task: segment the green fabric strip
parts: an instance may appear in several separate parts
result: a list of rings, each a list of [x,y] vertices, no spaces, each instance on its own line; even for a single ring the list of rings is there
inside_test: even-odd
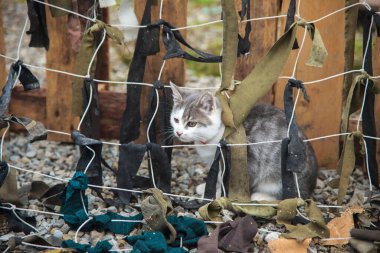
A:
[[[76,68],[76,74],[83,75],[87,75],[88,68],[91,60],[95,52],[97,46],[96,41],[96,34],[100,32],[105,31],[107,36],[117,43],[121,45],[124,43],[123,33],[117,28],[108,25],[101,21],[96,21],[84,34],[82,38],[80,49],[76,59],[75,70]],[[80,116],[82,113],[82,96],[83,78],[78,78],[73,78],[72,99],[72,108],[73,116]],[[94,76],[96,65],[96,56],[90,70],[90,76]]]
[[[250,200],[250,195],[249,176],[247,166],[247,146],[235,146],[231,148],[231,168],[229,182],[229,196],[231,199],[246,200]],[[246,134],[245,129],[243,125],[239,125],[233,133],[226,137],[227,143],[246,143]]]
[[[293,24],[290,28],[275,44],[244,80],[236,87],[235,92],[231,97],[230,101],[230,108],[223,108],[223,111],[231,110],[233,117],[233,121],[235,126],[242,124],[251,109],[259,100],[263,96],[269,91],[278,78],[287,60],[295,40],[295,37],[297,29],[297,25]],[[235,130],[226,124],[228,126],[224,134],[225,138]]]

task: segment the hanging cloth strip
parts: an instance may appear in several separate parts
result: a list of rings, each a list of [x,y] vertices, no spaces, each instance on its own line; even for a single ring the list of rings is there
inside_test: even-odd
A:
[[[82,89],[83,113],[90,102],[89,109],[86,114],[81,117],[84,117],[82,125],[82,131],[85,136],[96,139],[100,139],[100,109],[99,100],[98,87],[96,82],[91,78],[85,78]],[[91,90],[92,88],[92,95],[90,94]],[[93,123],[98,122],[95,124]]]
[[[172,30],[176,28],[176,27],[166,21],[161,19],[156,22],[148,26],[158,27],[162,25],[163,29],[162,39],[166,50],[166,53],[162,60],[165,60],[177,57],[199,62],[209,63],[222,62],[222,57],[217,55],[209,54],[194,48],[186,42],[186,41],[182,36],[178,30]],[[199,56],[196,57],[188,53],[181,48],[179,42]]]
[[[35,247],[40,251],[47,249],[43,246],[51,247],[52,246],[59,246],[57,245],[51,245],[53,244],[41,236],[36,234],[33,234],[22,237],[15,236],[10,238],[9,237],[8,244],[10,252],[36,252],[33,250],[31,250],[30,246],[22,244],[25,243],[30,243],[38,245],[41,245],[41,247]]]
[[[208,236],[202,237],[198,242],[198,247],[197,252],[204,253],[219,252],[218,248],[226,252],[253,252],[252,243],[251,243],[258,231],[258,227],[254,219],[250,215],[246,215],[243,217],[238,217],[234,220],[218,225],[214,231]]]
[[[249,39],[252,28],[251,21],[246,22],[246,24],[244,38],[239,34],[238,35],[238,57],[242,55],[246,55],[249,54],[251,44]],[[242,9],[240,13],[240,20],[243,21],[244,15],[248,21],[250,17],[250,10],[251,12],[250,5],[251,5],[250,0],[241,0],[242,4]]]
[[[124,41],[122,32],[118,28],[112,27],[108,25],[101,21],[97,20],[83,35],[81,43],[80,50],[76,58],[76,62],[75,69],[77,70],[76,74],[87,75],[89,65],[92,58],[95,52],[97,45],[97,36],[99,33],[106,32],[106,35],[119,45],[123,45]],[[74,116],[80,116],[82,113],[83,103],[81,94],[81,91],[84,85],[84,79],[76,77],[73,80],[73,98],[72,102],[73,108],[72,108]],[[90,70],[90,76],[93,77],[95,72],[96,64],[96,56]],[[93,89],[93,95],[98,91]]]
[[[131,189],[140,188],[146,189],[154,186],[152,185],[152,174],[150,179],[142,177],[136,176],[136,174],[141,164],[145,154],[149,151],[152,165],[148,159],[149,174],[151,171],[151,165],[153,170],[156,186],[163,191],[169,193],[171,188],[170,184],[171,180],[171,171],[168,157],[167,157],[165,152],[160,145],[153,143],[147,143],[146,145],[129,143],[120,145],[120,152],[117,176],[117,188]],[[129,204],[131,196],[131,192],[121,191],[116,191],[122,203]]]
[[[158,42],[159,36],[159,27],[149,27],[145,28],[140,28],[138,33],[135,50],[131,62],[127,80],[129,82],[135,82],[139,83],[143,82],[145,67],[147,56],[156,54],[159,50],[159,46]],[[140,134],[140,120],[141,122],[140,107],[141,85],[135,84],[128,84],[127,89],[126,109],[124,111],[122,119],[120,134],[120,143],[128,143],[138,138]],[[147,25],[151,23],[151,0],[147,0],[142,19],[140,23],[142,25]],[[120,163],[120,157],[119,159],[119,165]]]
[[[363,29],[363,56],[367,50],[365,57],[364,62],[364,69],[369,75],[373,75],[372,62],[372,34],[370,29],[371,19],[373,18],[376,25],[377,30],[377,34],[380,38],[380,16],[374,11],[370,11],[372,12],[367,12],[364,18]],[[375,94],[371,90],[374,85],[372,81],[368,79],[368,90],[366,94],[364,106],[362,114],[362,127],[364,135],[376,137],[376,127],[374,107],[375,105]],[[377,140],[369,138],[365,138],[365,142],[367,147],[368,163],[368,168],[373,185],[380,187],[379,181],[378,166],[376,159],[376,150]],[[368,49],[367,49],[367,41],[369,41],[368,45]]]
[[[101,141],[96,140],[89,138],[77,131],[73,131],[71,134],[72,139],[75,144],[80,146],[80,158],[78,162],[76,167],[76,171],[83,171],[87,168],[86,174],[89,179],[89,184],[99,185],[99,186],[103,185],[102,174],[101,157],[102,145]],[[95,154],[91,151],[94,150]]]
[[[27,0],[28,15],[30,22],[30,28],[27,34],[31,35],[31,39],[28,47],[44,47],[47,51],[49,48],[49,38],[45,10],[45,5],[41,3],[36,2],[32,0]]]
[[[295,113],[292,119],[292,113],[294,108],[293,95],[293,88],[301,89],[305,100],[309,103],[309,99],[302,81],[293,79],[289,79],[284,91],[284,108],[286,120],[289,127],[289,137],[282,140],[281,149],[281,171],[282,179],[283,199],[292,198],[297,196],[297,192],[295,186],[294,180],[293,173],[300,173],[305,166],[306,160],[306,153],[303,141],[298,134],[299,130],[296,122],[296,118]]]
[[[296,2],[296,0],[290,0],[288,9],[287,14],[286,22],[285,26],[285,30],[284,32],[288,31],[293,23],[295,22]],[[295,40],[292,49],[298,49],[299,47],[297,40],[296,38]]]
[[[157,80],[152,88],[149,101],[149,105],[147,115],[147,122],[151,121],[155,110],[157,105],[157,98],[156,91],[159,95],[159,101],[158,114],[155,116],[158,117],[159,123],[158,121],[159,128],[162,132],[165,129],[169,129],[170,125],[171,125],[170,120],[170,111],[169,106],[172,102],[170,94],[166,91],[165,86],[161,81]],[[157,128],[153,125],[150,129],[149,133],[150,141],[156,143],[158,142],[156,138],[157,134],[163,135],[164,145],[167,146],[171,146],[173,143],[173,138],[170,138],[170,134],[168,131],[164,131],[164,134],[156,133]],[[169,164],[171,162],[172,148],[165,148],[165,151],[169,160]]]
[[[11,93],[14,86],[16,82],[16,77],[20,72],[19,80],[23,86],[25,91],[33,90],[35,89],[39,89],[40,85],[37,79],[30,71],[30,70],[23,65],[22,61],[20,60],[11,65],[7,81],[2,90],[2,94],[0,98],[0,117],[3,117],[7,111],[11,98]]]
[[[207,175],[204,195],[203,197],[207,199],[212,199],[216,198],[217,184],[218,178],[218,174],[224,172],[221,169],[225,167],[223,178],[223,183],[225,188],[226,194],[228,197],[229,183],[230,174],[231,166],[231,150],[226,141],[223,140],[219,143],[221,148],[217,147],[213,162],[211,166]],[[190,200],[192,201],[174,201],[186,209],[197,209],[206,204],[208,201]],[[224,162],[222,156],[221,149],[223,153]],[[224,189],[221,189],[222,194]]]
[[[88,210],[88,199],[85,192],[88,187],[88,179],[83,172],[76,172],[67,185],[61,197],[62,199],[62,204],[60,212],[64,215],[64,220],[72,229],[76,229],[89,219],[89,217],[84,209]],[[90,216],[93,218],[81,229],[84,231],[90,231],[95,229],[105,231],[110,231],[117,234],[128,234],[140,223],[134,222],[112,222],[113,219],[122,220],[134,220],[132,221],[141,220],[143,216],[140,214],[128,217],[119,215],[111,212],[102,215]]]

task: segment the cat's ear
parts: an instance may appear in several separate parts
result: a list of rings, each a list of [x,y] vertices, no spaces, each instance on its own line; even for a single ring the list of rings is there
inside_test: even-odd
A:
[[[173,99],[174,103],[177,103],[182,101],[183,99],[181,94],[178,88],[174,83],[170,81],[171,91],[172,89]]]
[[[199,105],[201,109],[207,112],[210,112],[214,110],[215,108],[215,98],[211,93],[207,92],[203,94],[202,94],[198,101],[198,105]]]

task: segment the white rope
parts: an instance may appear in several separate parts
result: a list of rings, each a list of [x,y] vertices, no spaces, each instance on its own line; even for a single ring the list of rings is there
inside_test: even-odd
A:
[[[97,19],[92,19],[88,17],[78,13],[55,5],[51,4],[48,3],[43,1],[37,0],[33,0],[34,2],[38,2],[38,3],[46,5],[50,7],[58,9],[77,16],[93,22],[97,21],[95,20]]]
[[[360,127],[360,123],[362,120],[362,116],[364,109],[366,98],[367,91],[369,82],[369,79],[366,79],[366,83],[364,92],[362,104],[359,117],[357,121],[357,123],[356,130],[359,131]]]
[[[298,198],[302,198],[301,195],[299,186],[298,177],[297,173],[295,172],[293,172],[294,179],[295,183],[298,196]]]
[[[297,93],[294,104],[290,120],[288,126],[287,132],[287,136],[289,139],[291,125],[295,116],[296,107],[300,93],[300,89],[297,89]]]
[[[63,214],[50,212],[33,209],[20,208],[16,207],[15,207],[14,209],[18,210],[19,211],[33,212],[38,213],[50,215],[63,217],[64,216]],[[0,206],[0,209],[12,210],[12,208],[10,207],[8,207]],[[2,203],[4,204],[11,205],[11,203]]]
[[[26,17],[24,25],[20,38],[17,51],[17,58],[15,59],[19,60],[20,58],[21,47],[23,39],[23,37],[26,31],[26,29],[29,19],[28,15],[26,15]]]
[[[89,222],[93,219],[93,217],[89,217],[88,219],[79,226],[75,234],[74,239],[75,242],[78,243],[78,235],[81,229]]]
[[[18,67],[19,67],[17,76],[16,77],[13,84],[12,89],[15,87],[20,76],[22,68],[20,64]]]
[[[64,248],[51,246],[41,245],[39,245],[27,242],[21,242],[23,245],[35,247],[39,248],[50,249],[64,250]]]
[[[222,166],[221,183],[223,193],[223,197],[227,197],[227,194],[225,189],[224,180],[224,176],[226,169],[226,163],[222,148],[221,148],[220,144],[218,147],[220,151],[222,160]]]
[[[159,15],[159,19],[162,19],[163,5],[163,1],[165,0],[161,0],[160,3]]]
[[[10,127],[10,125],[8,121],[7,123],[7,127],[4,131],[2,135],[0,149],[0,161],[3,161],[3,149],[4,139],[6,134]]]
[[[363,69],[364,69],[366,57],[368,52],[369,47],[373,45],[370,45],[370,43],[372,36],[372,29],[374,18],[374,16],[371,16],[371,21],[368,33],[368,38],[366,44],[365,51],[363,55],[362,68]]]
[[[308,26],[306,26],[305,25],[304,32],[301,44],[298,50],[298,51],[294,65],[292,75],[293,79],[295,76],[296,68],[297,68],[300,55],[303,48],[307,33],[308,29]]]
[[[102,39],[101,41],[94,52],[94,54],[93,54],[89,64],[87,72],[87,76],[85,77],[90,77],[91,68],[93,63],[94,63],[95,59],[95,58],[97,55],[97,54],[104,42],[106,37],[106,32],[104,28],[103,30]]]
[[[21,218],[16,212],[16,206],[10,203],[6,203],[10,206],[10,210],[13,212],[14,216],[24,224],[36,231],[38,233],[40,232],[37,228],[33,226]]]
[[[83,114],[79,123],[78,122],[77,130],[80,131],[81,126],[86,116],[91,105],[92,100],[93,96],[93,88],[91,84],[89,85],[90,91],[90,93],[87,105],[85,110]]]
[[[373,186],[371,178],[369,164],[369,160],[367,146],[366,140],[363,138],[364,145],[365,149],[365,154],[366,154],[365,156],[367,173],[369,182],[369,189],[371,193],[373,190]]]
[[[90,150],[93,154],[92,158],[91,158],[86,167],[84,171],[85,175],[87,171],[91,164],[95,158],[96,154],[94,150],[88,146],[86,145],[85,147]]]

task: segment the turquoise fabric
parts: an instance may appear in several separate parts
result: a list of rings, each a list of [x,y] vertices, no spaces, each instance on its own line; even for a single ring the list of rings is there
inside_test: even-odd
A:
[[[196,247],[198,241],[200,237],[208,235],[207,227],[204,222],[205,221],[194,219],[195,218],[180,216],[181,217],[172,216],[168,216],[167,221],[172,224],[176,231],[177,231],[177,235],[175,241],[170,245],[175,247],[179,247],[181,238],[182,236],[182,242],[183,246],[192,247]]]
[[[72,240],[65,240],[67,241],[63,241],[62,246],[64,248],[68,248],[77,250],[75,251],[81,253],[87,253],[85,252],[92,253],[104,253],[109,252],[110,249],[112,249],[112,245],[107,241],[99,241],[96,245],[95,247],[91,247],[91,245],[87,244],[82,244],[76,243]]]
[[[86,223],[86,225],[80,230],[85,231],[97,230],[106,231],[110,231],[116,234],[122,234],[126,235],[130,233],[134,228],[141,223],[135,222],[112,222],[113,219],[118,220],[142,220],[143,218],[142,214],[138,214],[134,216],[127,217],[116,214],[117,213],[108,212],[105,214],[96,216],[92,216],[92,220]],[[69,225],[72,229],[76,229],[82,224],[90,218],[86,214],[83,209],[78,211],[73,215],[64,215],[64,219]]]
[[[83,172],[79,171],[74,174],[74,175],[66,187],[62,195],[62,204],[60,212],[65,215],[74,215],[79,210],[83,210],[83,206],[81,198],[81,194],[82,194],[84,205],[87,210],[88,206],[88,200],[86,195],[85,197],[85,191],[88,187],[88,178]]]
[[[176,248],[170,247],[166,244],[166,240],[164,236],[161,232],[144,232],[140,235],[132,236],[128,236],[124,239],[133,246],[133,251],[132,249],[131,253],[184,253],[189,252],[182,248]]]

